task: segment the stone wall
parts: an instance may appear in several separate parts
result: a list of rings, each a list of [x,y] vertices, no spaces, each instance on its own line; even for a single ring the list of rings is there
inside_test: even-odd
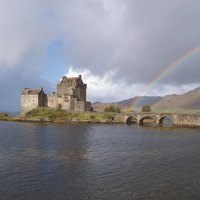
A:
[[[176,126],[183,127],[200,127],[200,115],[190,114],[173,114],[172,117],[173,124]]]
[[[91,108],[92,110],[91,102],[86,102],[86,111],[92,111]]]
[[[75,111],[79,111],[82,112],[86,111],[86,102],[84,101],[78,101],[76,98],[75,103]]]
[[[86,101],[86,91],[87,85],[85,84],[81,84],[77,86],[74,91],[75,95],[78,99],[78,100],[82,101]]]
[[[57,96],[54,92],[48,95],[47,96],[47,101],[46,105],[47,107],[56,108],[58,104],[58,100]]]
[[[45,105],[46,97],[45,92],[44,94],[43,88],[42,88],[35,90],[30,90],[29,88],[25,88],[22,93],[21,98],[21,114],[24,115],[31,110],[38,107],[43,107]]]
[[[26,113],[34,108],[37,108],[39,104],[38,101],[38,95],[22,95],[21,98],[21,109],[22,115],[26,115],[24,114]]]
[[[65,75],[64,77],[63,75],[62,80],[58,85],[57,83],[57,92],[58,96],[62,97],[65,96],[72,95],[70,96],[75,96],[80,101],[86,101],[86,92],[87,84],[84,84],[81,78],[81,76],[76,77],[72,78],[67,78]]]

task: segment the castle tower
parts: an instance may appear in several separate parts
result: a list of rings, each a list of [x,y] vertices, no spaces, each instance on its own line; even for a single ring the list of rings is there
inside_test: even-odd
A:
[[[62,108],[65,110],[84,111],[88,110],[86,108],[86,94],[87,84],[85,84],[83,83],[81,75],[77,76],[79,77],[71,77],[69,78],[65,76],[63,76],[61,81],[57,86],[57,91],[58,103],[61,104],[62,104]]]
[[[46,94],[44,93],[43,88],[32,90],[28,88],[26,88],[22,91],[21,98],[21,114],[24,115],[29,111],[35,108],[40,107],[44,107],[45,105],[46,98]]]

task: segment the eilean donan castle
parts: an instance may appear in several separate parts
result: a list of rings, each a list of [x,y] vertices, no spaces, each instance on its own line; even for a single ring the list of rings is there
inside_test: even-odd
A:
[[[21,98],[21,114],[24,115],[29,111],[35,108],[40,107],[42,107],[57,108],[59,104],[62,110],[71,111],[78,111],[82,112],[91,110],[91,103],[86,101],[86,94],[87,84],[84,84],[82,80],[81,75],[77,76],[79,77],[71,77],[69,78],[65,76],[63,76],[61,81],[57,86],[57,92],[54,92],[50,94],[45,94],[43,90],[43,88],[37,89],[32,90],[28,88],[26,88],[22,91]]]

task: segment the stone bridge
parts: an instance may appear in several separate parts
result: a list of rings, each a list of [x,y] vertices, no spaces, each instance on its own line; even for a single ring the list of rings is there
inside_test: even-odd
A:
[[[118,114],[114,116],[114,120],[118,122],[122,122],[127,124],[136,123],[140,125],[143,125],[145,119],[153,119],[158,125],[162,125],[165,118],[170,118],[174,126],[189,127],[200,127],[200,114],[186,114],[168,113],[155,113],[149,112],[151,113],[138,113]]]

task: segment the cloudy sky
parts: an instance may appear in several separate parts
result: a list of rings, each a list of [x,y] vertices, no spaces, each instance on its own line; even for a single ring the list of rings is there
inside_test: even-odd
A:
[[[43,0],[0,0],[0,111],[6,111],[11,110],[15,111],[20,109],[20,93],[24,87],[37,88],[44,86],[46,93],[54,90],[62,75],[72,76],[82,74],[84,81],[88,83],[88,99],[92,101],[115,101],[140,95],[144,90],[147,95],[163,95],[171,93],[182,93],[200,86],[200,50],[192,54],[152,87],[148,89],[148,85],[178,58],[200,45],[200,0],[170,0],[166,1],[154,0]]]

